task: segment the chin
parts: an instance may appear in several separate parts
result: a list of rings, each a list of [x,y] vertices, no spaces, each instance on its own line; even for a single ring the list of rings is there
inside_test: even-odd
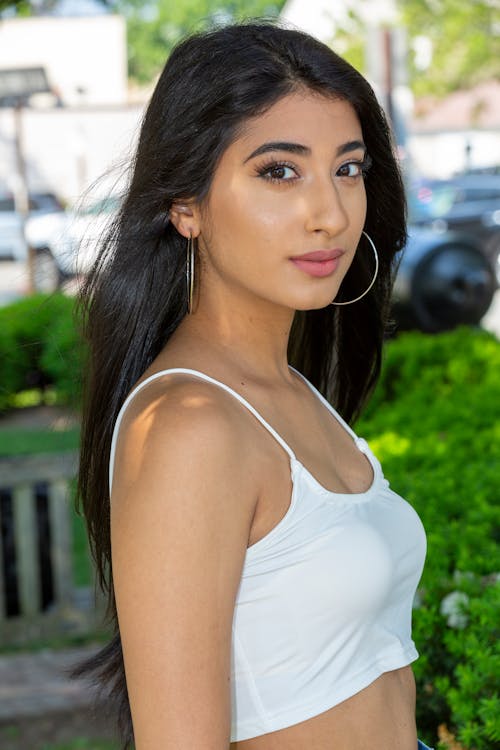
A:
[[[318,310],[328,307],[335,298],[336,292],[331,295],[321,295],[317,294],[313,297],[309,297],[296,301],[294,307],[297,311]]]

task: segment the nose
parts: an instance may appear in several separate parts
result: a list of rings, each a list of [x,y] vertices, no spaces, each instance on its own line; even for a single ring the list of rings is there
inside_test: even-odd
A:
[[[346,230],[349,224],[349,215],[345,201],[339,188],[331,178],[315,182],[310,188],[307,198],[307,207],[306,230],[310,232],[323,232],[333,237]]]

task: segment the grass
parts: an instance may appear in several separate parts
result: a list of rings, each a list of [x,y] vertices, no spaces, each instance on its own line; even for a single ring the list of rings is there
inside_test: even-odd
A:
[[[36,746],[41,750],[120,750],[121,745],[116,742],[105,740],[100,740],[92,738],[78,737],[73,740],[67,742],[52,744],[54,743],[46,743]],[[17,734],[16,727],[4,727],[1,731],[2,736],[5,741],[15,742],[17,738]],[[8,745],[13,747],[15,745]]]
[[[42,744],[37,744],[38,750],[121,750],[121,745],[116,741],[91,738],[80,736],[65,742],[46,742]],[[20,732],[18,727],[13,725],[11,726],[7,725],[0,728],[0,740],[6,743],[9,748],[20,747],[19,742]]]
[[[41,750],[118,750],[120,746],[116,742],[106,741],[101,741],[93,739],[88,739],[80,737],[66,743],[58,744],[44,744],[41,748]]]
[[[91,646],[107,645],[114,634],[103,626],[104,625],[77,635],[64,634],[37,638],[33,639],[26,643],[5,645],[0,642],[0,656],[30,653],[35,653],[49,650],[56,651],[60,650]],[[0,724],[0,741],[1,739],[1,733],[5,728]]]
[[[44,429],[8,428],[0,428],[0,457],[7,457],[32,454],[69,451],[78,449],[79,441],[79,428],[74,428],[63,431],[57,431]]]

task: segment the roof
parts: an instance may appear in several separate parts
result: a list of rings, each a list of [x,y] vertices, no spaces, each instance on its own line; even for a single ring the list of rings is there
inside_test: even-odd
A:
[[[416,101],[412,125],[413,132],[422,132],[452,130],[487,129],[500,130],[500,81],[493,80],[478,84],[473,89],[453,92],[443,99],[436,99],[432,97],[422,98]]]

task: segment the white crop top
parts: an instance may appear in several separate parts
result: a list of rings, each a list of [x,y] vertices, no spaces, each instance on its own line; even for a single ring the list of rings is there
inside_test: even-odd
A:
[[[259,420],[289,455],[293,487],[290,505],[284,517],[266,536],[247,548],[233,619],[231,655],[231,741],[241,741],[288,727],[317,715],[351,697],[377,679],[382,673],[406,666],[419,657],[411,637],[412,604],[426,555],[426,536],[421,522],[413,508],[390,488],[379,463],[363,438],[359,438],[326,400],[301,374],[296,371],[351,436],[359,450],[364,453],[373,468],[373,481],[367,492],[342,494],[326,490],[297,459],[289,446],[244,398],[224,384],[196,370],[177,368],[158,372],[142,382],[125,400],[115,424],[110,459],[110,491],[118,430],[124,412],[134,395],[151,381],[166,374],[183,373],[206,380],[230,393]]]

